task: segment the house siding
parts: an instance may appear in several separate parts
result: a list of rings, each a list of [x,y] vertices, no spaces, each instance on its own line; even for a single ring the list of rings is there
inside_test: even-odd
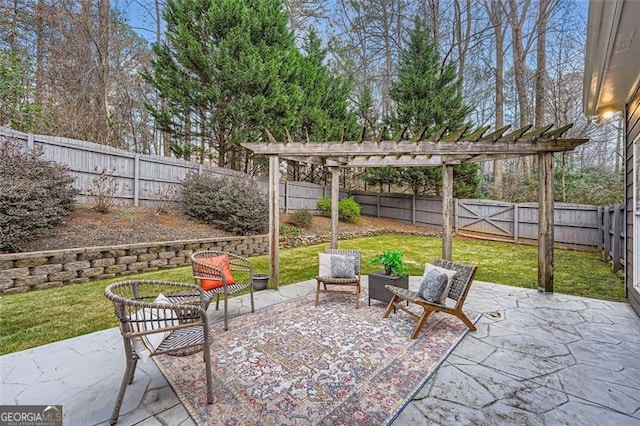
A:
[[[625,202],[626,208],[626,239],[625,243],[626,251],[625,284],[629,300],[636,313],[640,314],[640,294],[637,287],[634,286],[634,279],[633,275],[634,263],[633,243],[634,237],[634,207],[633,203],[634,195],[634,179],[635,167],[633,153],[633,140],[640,135],[640,86],[639,84],[627,106],[625,113],[626,120],[625,133],[625,159],[626,165],[625,169],[626,173],[625,179],[626,185],[626,198]]]

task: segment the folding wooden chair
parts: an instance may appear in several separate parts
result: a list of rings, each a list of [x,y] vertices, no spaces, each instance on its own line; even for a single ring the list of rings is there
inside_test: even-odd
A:
[[[474,277],[477,267],[475,266],[470,266],[441,259],[436,259],[433,265],[443,268],[456,271],[450,288],[447,297],[456,301],[455,306],[449,307],[443,304],[426,301],[418,296],[418,292],[388,285],[385,286],[393,295],[384,314],[384,318],[388,318],[395,307],[403,311],[416,318],[418,321],[411,338],[416,339],[428,317],[434,312],[442,312],[456,316],[466,324],[473,331],[477,330],[475,326],[462,310],[462,308]],[[421,316],[404,307],[404,300],[419,306],[423,309]]]

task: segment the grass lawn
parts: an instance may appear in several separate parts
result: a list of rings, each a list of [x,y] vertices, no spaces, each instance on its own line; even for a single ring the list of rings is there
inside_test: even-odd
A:
[[[158,279],[182,282],[192,282],[191,266],[132,276],[11,295],[0,296],[0,354],[5,354],[117,326],[111,303],[104,296],[104,288],[111,283],[124,280],[139,279]],[[468,239],[454,239],[453,259],[458,262],[478,265],[478,270],[475,279],[533,289],[537,287],[537,247]],[[565,250],[555,250],[555,292],[614,301],[626,301],[622,280],[611,271],[608,264],[599,259],[598,254]],[[363,275],[378,270],[380,266],[371,266],[366,263],[376,254],[389,249],[399,249],[404,252],[410,275],[422,275],[424,263],[440,256],[442,243],[441,238],[406,235],[383,235],[379,236],[340,241],[340,248],[358,248],[362,250]],[[317,253],[327,248],[328,244],[280,250],[280,286],[310,279],[316,276],[318,264]],[[255,272],[268,272],[268,258],[264,255],[252,258]]]

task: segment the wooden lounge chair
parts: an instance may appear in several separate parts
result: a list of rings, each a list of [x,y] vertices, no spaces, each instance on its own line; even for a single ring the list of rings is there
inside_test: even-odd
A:
[[[437,259],[433,265],[458,272],[453,277],[453,281],[448,293],[447,297],[456,301],[455,306],[447,306],[436,303],[429,302],[419,297],[418,292],[388,285],[385,286],[393,295],[384,314],[384,318],[388,318],[395,307],[403,311],[416,318],[418,321],[411,338],[416,339],[428,317],[434,312],[442,312],[456,316],[466,324],[470,330],[475,331],[476,327],[473,323],[462,310],[463,305],[474,277],[477,267],[465,265],[441,259]],[[424,311],[419,315],[403,306],[403,301],[407,301],[413,304],[420,306]]]
[[[354,295],[355,297],[356,308],[359,308],[359,301],[361,290],[361,274],[360,270],[361,256],[360,250],[328,249],[324,253],[331,255],[349,256],[354,258],[355,275],[354,278],[333,278],[329,276],[322,276],[319,274],[316,278],[317,282],[316,291],[316,300],[315,305],[318,306],[319,302],[320,293],[338,293]],[[353,287],[352,291],[348,289],[344,290],[343,287]]]

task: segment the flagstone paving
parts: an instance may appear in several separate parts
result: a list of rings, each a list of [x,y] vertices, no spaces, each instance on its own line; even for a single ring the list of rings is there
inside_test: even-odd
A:
[[[456,424],[581,425],[640,425],[640,320],[627,303],[609,302],[557,294],[545,294],[532,290],[475,281],[464,307],[483,314],[477,324],[478,330],[467,335],[396,419],[392,425]],[[1,378],[0,405],[63,404],[64,425],[107,424],[124,369],[122,342],[117,329],[114,328],[0,357]],[[194,425],[192,420],[154,363],[139,362],[134,381],[127,390],[118,425]],[[315,285],[312,280],[283,287],[279,291],[265,290],[255,293],[256,309],[312,293]],[[250,313],[249,298],[244,296],[230,300],[230,316]],[[221,321],[222,315],[212,305],[208,313],[211,321]],[[411,277],[410,288],[418,287],[419,277]]]

